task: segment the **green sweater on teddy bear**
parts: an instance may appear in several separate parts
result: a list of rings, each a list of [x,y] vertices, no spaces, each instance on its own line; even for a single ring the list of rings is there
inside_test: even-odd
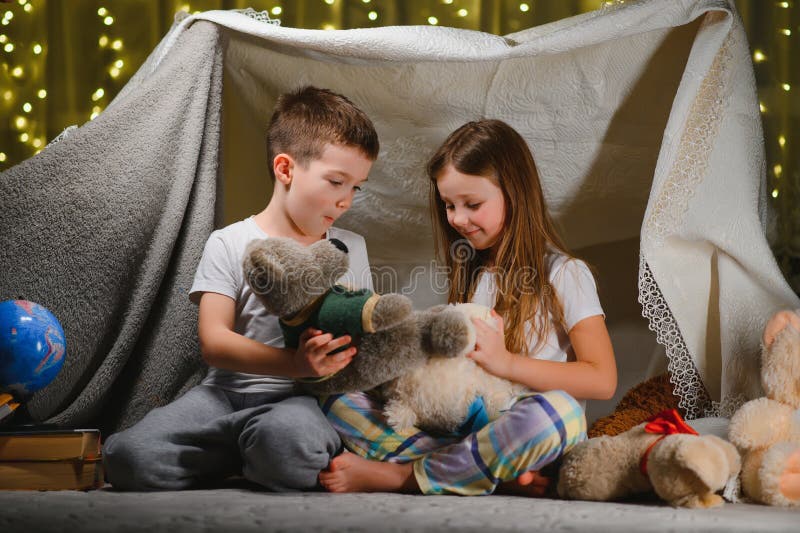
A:
[[[310,327],[316,328],[332,334],[334,338],[349,334],[354,340],[364,333],[373,333],[372,314],[380,296],[367,289],[351,290],[341,285],[336,285],[329,291],[315,300],[292,317],[280,320],[280,326],[282,330],[286,347],[296,349],[299,344],[299,339],[303,331]],[[336,352],[349,348],[349,344],[339,348]]]

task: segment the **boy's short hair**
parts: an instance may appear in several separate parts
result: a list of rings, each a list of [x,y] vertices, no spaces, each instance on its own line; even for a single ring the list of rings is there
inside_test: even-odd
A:
[[[287,153],[303,165],[314,159],[319,158],[326,144],[335,144],[355,147],[361,150],[366,157],[372,161],[377,158],[379,149],[378,136],[370,119],[346,97],[329,90],[306,86],[279,96],[269,123],[267,135],[267,150],[270,174],[274,177],[272,162],[278,153]]]

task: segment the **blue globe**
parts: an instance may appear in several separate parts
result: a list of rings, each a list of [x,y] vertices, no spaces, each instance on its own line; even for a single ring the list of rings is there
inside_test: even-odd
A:
[[[24,300],[9,300],[0,303],[0,392],[8,392],[20,399],[26,399],[34,392],[44,387],[54,379],[63,365],[66,352],[65,336],[61,325],[55,316],[47,309],[39,304]]]

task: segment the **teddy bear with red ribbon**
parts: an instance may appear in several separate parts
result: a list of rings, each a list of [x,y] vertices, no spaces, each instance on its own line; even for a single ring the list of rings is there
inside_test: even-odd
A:
[[[574,447],[565,457],[559,472],[558,493],[562,498],[601,501],[616,500],[642,493],[653,491],[662,499],[675,507],[706,508],[723,504],[723,499],[717,493],[738,476],[740,469],[740,457],[734,445],[713,435],[700,435],[683,420],[677,410],[670,409],[653,416],[646,422],[616,436],[603,436],[587,440]]]

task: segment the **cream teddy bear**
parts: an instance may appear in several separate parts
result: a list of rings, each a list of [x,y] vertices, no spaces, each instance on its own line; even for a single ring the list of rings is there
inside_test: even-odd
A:
[[[697,508],[713,507],[723,503],[722,497],[716,494],[738,475],[740,468],[740,458],[736,449],[731,443],[712,435],[700,436],[682,420],[676,409],[671,409],[653,417],[649,421],[618,435],[593,438],[578,444],[566,455],[560,469],[557,489],[560,496],[565,498],[600,501],[614,500],[644,492],[653,491],[661,498],[674,506]]]
[[[484,423],[497,418],[501,411],[508,408],[513,398],[524,390],[521,386],[492,375],[485,371],[466,355],[475,348],[476,334],[472,322],[468,320],[469,331],[467,347],[454,357],[431,357],[422,365],[385,384],[381,388],[385,401],[384,413],[390,426],[399,431],[413,427],[450,432],[455,432],[463,428],[470,414],[480,412],[484,419],[466,429],[471,431],[477,429]],[[466,303],[446,307],[459,311],[469,317],[482,319],[494,328],[497,324],[488,307],[471,303]],[[476,410],[476,402],[482,402]]]
[[[743,493],[753,500],[770,505],[787,506],[800,506],[800,410],[800,315],[791,311],[780,311],[773,316],[766,325],[762,341],[761,364],[761,380],[766,396],[751,401],[743,405],[733,416],[729,428],[729,438],[742,452],[744,457],[741,479]]]

